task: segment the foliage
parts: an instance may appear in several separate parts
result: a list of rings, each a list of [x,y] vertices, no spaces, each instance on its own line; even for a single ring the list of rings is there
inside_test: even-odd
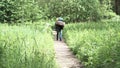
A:
[[[51,33],[51,31],[47,32],[46,32],[47,30],[44,31],[43,29],[45,28],[41,22],[41,24],[36,22],[36,24],[27,24],[29,23],[22,24],[12,25],[4,24],[0,24],[0,68],[56,68],[55,57],[53,46],[53,41],[52,37],[50,33]],[[17,26],[18,25],[20,26]]]
[[[49,3],[48,2],[48,6],[49,8],[45,11],[48,11],[46,14],[48,18],[59,17],[61,16],[64,17],[65,21],[68,22],[72,22],[87,21],[95,21],[105,18],[110,17],[109,14],[110,11],[112,15],[112,13],[113,13],[111,9],[111,1],[109,0],[105,1],[107,0],[101,0],[103,1],[99,0],[70,0],[72,1],[66,0],[61,0],[63,1],[57,0],[59,1],[53,1]],[[104,15],[107,13],[109,15]]]
[[[113,13],[111,4],[111,0],[56,0],[58,1],[54,0],[43,0],[45,1],[41,0],[1,0],[0,3],[0,22],[7,22],[11,23],[13,22],[15,23],[19,22],[30,21],[34,22],[39,20],[42,19],[53,19],[57,17],[64,17],[65,21],[67,22],[71,22],[88,21],[97,21],[104,18],[110,18],[115,16],[116,14]]]
[[[9,22],[10,23],[15,22],[13,23],[18,22],[31,21],[35,21],[39,19],[40,17],[40,13],[39,15],[40,11],[39,8],[37,4],[34,0],[3,0],[1,1],[0,2],[0,15],[1,19],[0,17],[0,22]]]
[[[90,23],[71,24],[69,24],[65,27],[64,34],[65,39],[67,43],[70,47],[74,54],[76,54],[76,55],[82,62],[85,66],[87,68],[119,68],[120,66],[119,64],[120,60],[119,56],[120,48],[119,49],[120,45],[119,46],[120,42],[120,31],[119,33],[120,28],[119,21],[102,21],[102,24],[101,22],[95,23],[90,22]]]

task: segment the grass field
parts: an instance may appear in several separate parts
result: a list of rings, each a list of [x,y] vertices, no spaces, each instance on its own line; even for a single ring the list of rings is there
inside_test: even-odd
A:
[[[103,21],[101,22],[95,22],[81,23],[69,24],[65,26],[64,33],[64,37],[66,42],[69,46],[73,52],[82,62],[85,66],[85,68],[120,68],[120,57],[119,59],[120,55],[120,26],[119,21]]]
[[[45,27],[43,23],[39,23],[33,24],[28,23],[24,24],[11,25],[5,24],[0,24],[0,68],[56,68],[55,55],[53,47],[54,48],[53,40],[51,32],[51,30],[50,29],[48,33],[46,28],[46,30],[45,31]]]

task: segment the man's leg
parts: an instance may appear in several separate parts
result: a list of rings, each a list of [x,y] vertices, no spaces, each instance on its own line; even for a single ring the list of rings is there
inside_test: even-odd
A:
[[[60,34],[59,38],[60,36],[60,41],[62,41],[62,31],[61,29],[59,36]]]
[[[58,38],[59,32],[57,31],[56,39],[58,40]]]

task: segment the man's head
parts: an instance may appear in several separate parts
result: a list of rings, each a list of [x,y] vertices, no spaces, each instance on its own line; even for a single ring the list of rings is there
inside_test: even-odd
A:
[[[63,19],[64,18],[60,17],[56,19],[58,19],[58,21],[63,21]]]

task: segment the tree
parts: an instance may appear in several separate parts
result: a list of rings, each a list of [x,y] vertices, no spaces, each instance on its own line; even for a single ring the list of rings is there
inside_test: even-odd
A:
[[[111,0],[64,0],[60,1],[62,0],[56,0],[58,1],[53,1],[48,3],[47,7],[48,7],[50,8],[47,8],[46,13],[45,15],[49,18],[51,18],[55,17],[55,18],[60,16],[64,17],[64,19],[68,22],[72,22],[87,21],[95,21],[105,18],[111,18],[111,16],[109,15],[113,13],[111,9]]]
[[[116,14],[120,14],[120,0],[115,0],[115,10]]]
[[[39,19],[40,18],[39,14],[40,16],[40,12],[39,7],[36,1],[34,0],[3,0],[1,1],[0,2],[0,15],[1,19],[0,17],[0,22],[5,22],[10,23],[15,22],[13,23],[17,22],[16,23],[18,22],[31,21],[33,22]]]

